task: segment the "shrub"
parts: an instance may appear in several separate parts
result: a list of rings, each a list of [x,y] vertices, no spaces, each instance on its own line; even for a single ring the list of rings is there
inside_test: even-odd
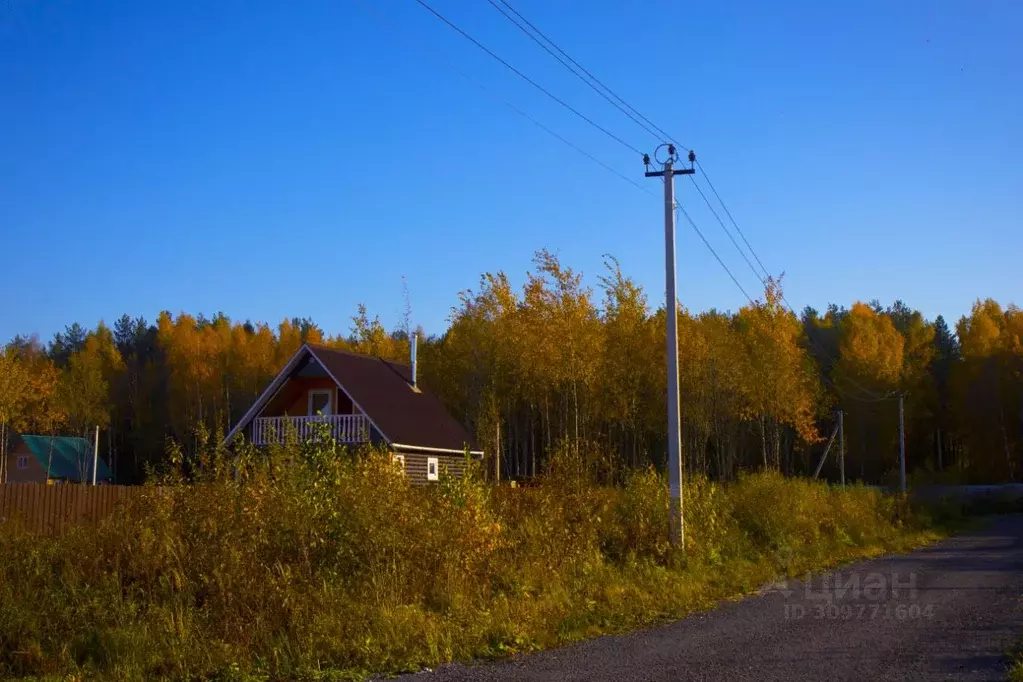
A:
[[[484,484],[470,461],[464,479],[445,478],[439,485],[414,486],[379,452],[350,453],[325,445],[292,444],[260,454],[243,446],[232,459],[214,448],[162,474],[121,512],[96,527],[80,527],[56,537],[35,536],[11,524],[0,527],[0,676],[84,676],[90,678],[323,678],[408,670],[460,658],[503,655],[681,616],[789,573],[927,540],[921,520],[891,499],[865,488],[840,489],[772,474],[749,475],[727,486],[696,478],[683,486],[687,528],[685,553],[669,545],[666,520],[668,497],[664,479],[653,470],[630,473],[617,488],[592,482],[608,479],[597,455],[574,467],[569,452],[535,487],[517,488]]]

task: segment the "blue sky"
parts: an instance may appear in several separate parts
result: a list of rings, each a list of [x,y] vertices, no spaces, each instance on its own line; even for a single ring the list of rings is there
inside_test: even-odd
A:
[[[310,316],[330,333],[345,332],[360,300],[390,328],[401,316],[403,276],[410,290],[414,322],[440,333],[460,290],[475,287],[484,271],[504,270],[520,283],[534,251],[545,246],[596,284],[603,253],[613,253],[658,306],[663,299],[663,233],[658,181],[643,179],[640,159],[521,81],[409,0],[325,0],[305,2],[43,2],[7,0],[0,5],[0,222],[4,284],[0,289],[0,339],[31,332],[47,338],[71,322],[111,321],[124,312],[153,319],[162,308],[276,322],[285,317]],[[1021,302],[1023,95],[1023,4],[1014,1],[653,3],[636,0],[515,0],[514,6],[645,115],[694,150],[767,268],[785,272],[786,297],[796,307],[901,298],[930,316],[959,317],[977,296]],[[657,142],[565,71],[483,1],[432,0],[433,6],[548,88],[638,148],[651,151]],[[678,226],[679,296],[690,309],[737,308],[744,298],[687,225]],[[678,195],[745,288],[755,295],[759,284],[686,180]],[[447,61],[655,194],[645,194],[543,132],[446,66]]]

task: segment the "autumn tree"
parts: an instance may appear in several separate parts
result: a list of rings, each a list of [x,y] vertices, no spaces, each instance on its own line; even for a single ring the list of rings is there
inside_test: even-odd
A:
[[[28,381],[24,366],[14,351],[0,348],[0,483],[6,481],[7,475],[7,456],[11,425],[22,418],[26,397],[25,393]]]
[[[964,362],[953,373],[955,401],[959,409],[957,427],[963,434],[968,445],[964,454],[966,467],[981,468],[991,480],[1015,480],[1020,473],[1021,439],[1023,433],[1023,316],[1018,308],[1011,306],[1004,310],[996,301],[989,299],[975,303],[969,316],[964,316],[956,326]]]
[[[669,311],[677,317],[683,459],[686,473],[730,480],[744,470],[769,467],[791,474],[809,473],[822,432],[833,428],[832,409],[844,410],[850,477],[877,482],[894,469],[898,438],[896,394],[905,394],[908,462],[911,469],[937,468],[973,480],[1007,480],[1023,473],[1023,317],[1018,308],[980,300],[952,331],[940,316],[932,322],[904,302],[830,305],[821,313],[808,307],[798,319],[783,304],[779,283],[768,280],[763,301],[733,311]],[[666,448],[665,308],[650,309],[646,292],[608,256],[596,299],[583,274],[564,265],[553,253],[541,249],[518,287],[504,272],[482,274],[478,288],[460,293],[444,332],[428,338],[420,328],[419,377],[475,435],[502,476],[533,476],[548,467],[555,450],[611,481],[627,468],[664,464]],[[392,331],[360,304],[348,329],[326,331],[308,318],[290,317],[275,326],[214,315],[161,312],[153,325],[140,317],[121,316],[110,329],[101,323],[93,330],[72,323],[44,347],[36,338],[16,337],[0,355],[0,428],[30,433],[83,435],[97,424],[103,426],[107,456],[122,480],[140,481],[147,467],[161,463],[167,438],[178,442],[187,456],[196,449],[195,433],[220,434],[236,422],[303,343],[318,343],[407,363],[412,322],[409,313]]]
[[[781,304],[782,293],[778,282],[769,279],[765,291],[765,301],[761,304],[742,308],[735,319],[744,352],[742,392],[744,416],[757,422],[760,432],[762,464],[781,469],[781,440],[788,432],[803,442],[812,443],[818,439],[816,423],[820,390],[812,359],[806,354],[801,340],[802,326],[797,318]],[[791,461],[785,468],[791,470]]]
[[[662,351],[658,344],[658,336],[649,313],[645,294],[635,282],[623,274],[618,261],[611,257],[605,257],[605,267],[609,271],[598,280],[605,295],[601,313],[602,335],[599,379],[595,384],[597,407],[600,417],[608,426],[608,438],[631,467],[639,467],[649,456],[642,434],[659,423],[659,417],[650,424],[647,409],[651,402],[658,403],[652,391],[663,382],[655,364]]]

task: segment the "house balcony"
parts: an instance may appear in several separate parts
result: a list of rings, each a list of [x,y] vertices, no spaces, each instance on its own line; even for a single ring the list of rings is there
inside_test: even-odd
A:
[[[341,414],[335,415],[257,417],[253,420],[251,441],[254,445],[261,446],[285,442],[293,431],[295,439],[301,442],[317,439],[326,427],[336,442],[344,444],[358,444],[370,441],[370,423],[367,417],[361,414]]]

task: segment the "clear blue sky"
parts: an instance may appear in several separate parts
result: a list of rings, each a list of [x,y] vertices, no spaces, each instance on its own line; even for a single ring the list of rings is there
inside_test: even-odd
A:
[[[111,321],[124,312],[153,319],[162,308],[267,321],[309,315],[330,333],[345,331],[360,300],[392,328],[402,311],[402,275],[408,280],[415,322],[440,333],[460,290],[476,286],[480,272],[504,270],[520,283],[534,250],[546,246],[595,284],[603,253],[615,254],[658,306],[663,299],[662,204],[550,137],[443,65],[444,57],[608,164],[659,194],[657,180],[643,180],[640,160],[522,82],[409,0],[322,0],[315,2],[47,2],[4,0],[0,5],[0,232],[3,243],[0,339],[34,331],[46,339],[71,322]],[[1023,235],[1023,4],[1016,1],[654,3],[637,0],[515,0],[518,9],[648,117],[695,150],[767,268],[786,272],[786,294],[794,307],[900,297],[929,316],[959,317],[977,296],[1021,303]],[[539,81],[640,149],[652,149],[656,141],[562,69],[483,1],[431,0],[434,6]],[[678,226],[679,298],[693,310],[739,307],[742,296],[688,227]],[[758,283],[692,189],[683,184],[679,196],[743,285],[755,296]]]

